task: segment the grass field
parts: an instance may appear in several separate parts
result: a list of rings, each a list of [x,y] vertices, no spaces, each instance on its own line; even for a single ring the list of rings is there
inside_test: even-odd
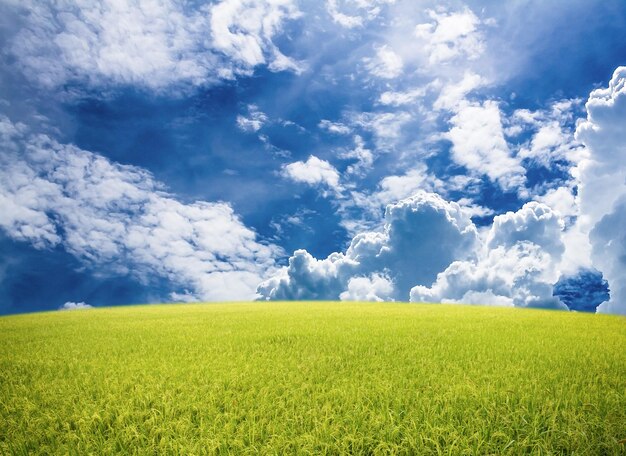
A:
[[[0,317],[0,454],[339,454],[626,454],[626,318],[562,312],[438,305],[315,303],[256,303],[250,304],[154,305]]]

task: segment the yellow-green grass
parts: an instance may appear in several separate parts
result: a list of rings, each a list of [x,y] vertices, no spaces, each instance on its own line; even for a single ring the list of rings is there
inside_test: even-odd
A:
[[[626,318],[574,313],[443,305],[291,302],[272,303],[138,306],[0,317],[0,454],[472,454],[625,454],[626,424]]]

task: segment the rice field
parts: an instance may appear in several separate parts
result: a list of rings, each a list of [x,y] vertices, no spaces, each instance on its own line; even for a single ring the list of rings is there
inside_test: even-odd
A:
[[[553,454],[610,455],[626,454],[626,319],[621,317],[562,312],[445,305],[292,302],[133,306],[0,317],[0,454],[423,454],[450,455]]]

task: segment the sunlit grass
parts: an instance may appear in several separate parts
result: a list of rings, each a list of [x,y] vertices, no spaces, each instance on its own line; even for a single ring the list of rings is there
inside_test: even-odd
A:
[[[626,318],[573,313],[439,305],[314,303],[256,303],[252,304],[157,305],[0,317],[0,454],[213,454],[357,453],[376,454],[624,454],[626,433]]]

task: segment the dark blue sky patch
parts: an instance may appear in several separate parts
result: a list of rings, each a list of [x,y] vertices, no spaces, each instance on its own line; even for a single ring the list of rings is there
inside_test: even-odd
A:
[[[584,312],[595,312],[598,305],[605,301],[608,301],[610,297],[608,284],[601,272],[594,269],[582,269],[575,274],[562,276],[555,285],[553,293],[557,297],[572,310]]]
[[[167,291],[160,287],[157,280],[149,284],[141,284],[134,277],[114,275],[110,271],[87,268],[71,255],[59,248],[48,250],[36,250],[25,243],[12,241],[3,236],[0,239],[0,249],[3,253],[0,259],[1,280],[0,285],[0,314],[7,314],[48,310],[56,310],[66,302],[85,302],[94,306],[110,306],[123,304],[161,302],[167,299]]]
[[[626,26],[626,2],[611,2],[577,0],[573,1],[556,1],[533,5],[521,1],[516,5],[502,4],[487,11],[494,12],[501,8],[510,10],[493,34],[497,36],[499,31],[505,32],[495,40],[505,58],[515,51],[519,61],[506,85],[507,92],[516,94],[518,102],[531,109],[542,108],[547,98],[567,98],[586,97],[591,89],[604,84],[610,77],[616,66],[626,62],[626,44],[623,39],[623,31]]]

